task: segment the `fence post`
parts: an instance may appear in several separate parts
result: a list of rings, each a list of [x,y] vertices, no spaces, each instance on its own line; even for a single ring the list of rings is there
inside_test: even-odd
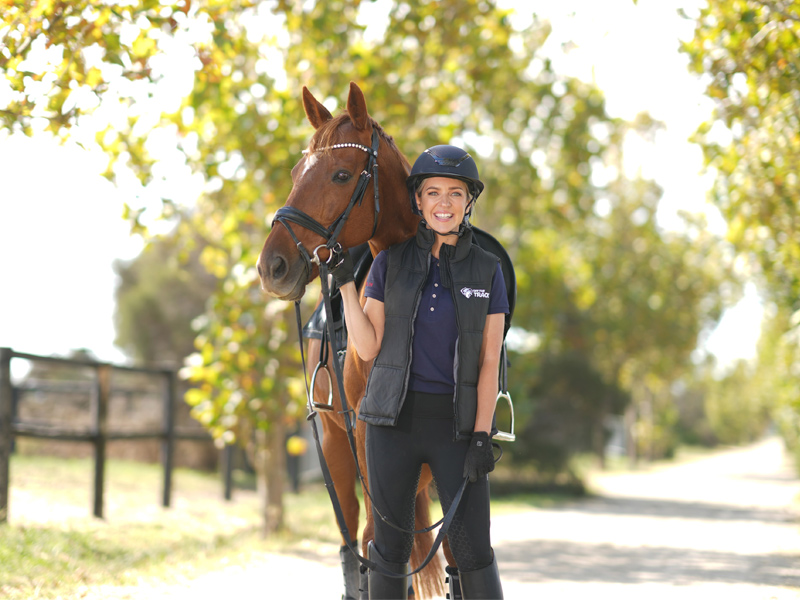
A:
[[[224,499],[228,501],[232,500],[233,486],[233,446],[227,443],[222,450],[222,471],[224,486]]]
[[[93,396],[94,440],[94,456],[95,460],[93,513],[96,518],[104,518],[104,494],[106,447],[108,431],[107,420],[111,389],[111,364],[99,364],[96,368],[96,392]]]
[[[8,504],[10,477],[10,459],[12,439],[12,425],[11,421],[12,411],[12,392],[10,365],[13,350],[9,348],[0,348],[0,523],[7,522],[8,514]]]
[[[177,384],[176,379],[176,372],[168,369],[165,373],[165,386],[163,400],[163,413],[164,429],[162,441],[161,455],[163,470],[163,487],[162,506],[168,508],[171,504],[172,475],[174,463],[175,433],[175,401]]]

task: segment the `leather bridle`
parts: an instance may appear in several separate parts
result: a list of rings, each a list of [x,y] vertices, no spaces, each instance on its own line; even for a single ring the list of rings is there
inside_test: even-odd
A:
[[[377,130],[373,127],[371,143],[372,148],[356,143],[341,143],[316,149],[315,152],[345,148],[355,148],[367,152],[369,162],[361,174],[348,204],[342,213],[327,227],[322,224],[301,210],[292,206],[283,206],[276,213],[272,224],[274,228],[276,221],[285,227],[295,243],[304,262],[307,278],[309,278],[314,264],[318,266],[323,262],[329,265],[337,264],[343,250],[338,238],[348,219],[351,212],[356,205],[361,205],[369,183],[372,179],[374,192],[374,217],[371,238],[376,231],[380,209],[377,159],[380,140]],[[326,243],[317,246],[311,253],[306,249],[293,230],[290,223],[298,225],[322,237]],[[329,253],[328,258],[323,261],[318,254],[323,249],[327,249]]]

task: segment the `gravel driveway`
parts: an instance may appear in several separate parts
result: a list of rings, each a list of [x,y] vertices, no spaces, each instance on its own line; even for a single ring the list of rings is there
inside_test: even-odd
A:
[[[507,599],[607,600],[775,600],[800,599],[800,519],[796,511],[800,485],[776,438],[744,448],[718,452],[688,463],[630,473],[597,475],[590,484],[597,496],[560,507],[493,517],[492,533]],[[86,598],[177,599],[195,600],[288,598],[339,599],[341,592],[341,577],[336,546],[310,546],[304,556],[265,554],[247,566],[219,570],[176,586],[94,589]]]

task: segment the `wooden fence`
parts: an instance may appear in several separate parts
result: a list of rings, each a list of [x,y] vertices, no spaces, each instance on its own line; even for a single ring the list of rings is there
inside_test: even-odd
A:
[[[48,357],[16,352],[9,348],[0,348],[0,523],[7,521],[10,477],[10,460],[15,436],[93,443],[94,450],[94,475],[92,505],[93,515],[99,518],[104,516],[105,465],[107,442],[115,440],[134,440],[161,439],[160,455],[163,472],[161,502],[164,507],[170,507],[175,444],[176,440],[210,440],[208,433],[176,429],[175,421],[177,375],[175,370],[132,367],[87,360]],[[88,428],[72,428],[21,422],[15,414],[15,397],[20,391],[11,380],[11,362],[14,358],[32,361],[41,361],[94,369],[94,389],[91,395],[90,407],[92,423]],[[108,411],[112,390],[112,375],[114,371],[145,374],[163,380],[161,428],[133,432],[111,431],[108,424]],[[229,453],[225,453],[223,460],[225,464],[225,497],[230,500],[231,490]]]

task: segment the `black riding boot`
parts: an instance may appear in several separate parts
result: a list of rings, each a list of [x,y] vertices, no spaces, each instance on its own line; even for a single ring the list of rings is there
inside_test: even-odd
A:
[[[344,583],[344,593],[341,600],[359,600],[360,578],[360,561],[346,545],[340,548],[340,554]]]
[[[462,600],[459,570],[455,567],[447,566],[445,567],[447,575],[445,582],[448,588],[448,591],[446,597],[449,600]]]
[[[390,577],[373,570],[369,570],[369,600],[407,600],[408,596],[408,582],[406,577]],[[368,556],[370,560],[380,566],[384,569],[393,573],[404,574],[408,572],[408,563],[393,563],[384,560],[377,550],[371,540],[368,545]]]
[[[463,600],[503,600],[503,595],[496,558],[493,553],[492,563],[486,567],[472,571],[459,571]]]

